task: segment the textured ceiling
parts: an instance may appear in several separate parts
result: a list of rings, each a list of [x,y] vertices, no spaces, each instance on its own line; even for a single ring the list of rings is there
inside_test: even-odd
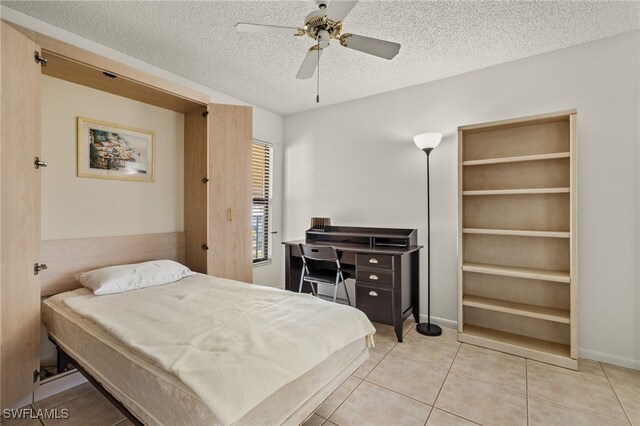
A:
[[[323,53],[321,63],[321,106],[376,94],[539,54],[637,29],[640,25],[639,2],[574,1],[383,1],[361,0],[344,21],[345,31],[402,43],[399,56],[389,61],[344,48],[335,42]],[[312,1],[249,1],[175,2],[141,1],[131,2],[89,1],[1,1],[4,5],[219,91],[280,114],[287,115],[316,107],[315,100],[316,80],[296,80],[295,75],[306,51],[313,43],[312,39],[283,35],[262,35],[238,33],[232,28],[238,21],[300,27],[306,14],[316,7]]]

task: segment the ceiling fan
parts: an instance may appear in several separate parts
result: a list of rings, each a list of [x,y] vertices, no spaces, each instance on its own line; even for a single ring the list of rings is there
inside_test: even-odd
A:
[[[240,22],[235,25],[236,30],[249,33],[268,34],[278,34],[298,36],[308,36],[317,42],[309,49],[296,75],[297,79],[310,79],[314,74],[318,67],[318,88],[319,86],[319,69],[320,55],[325,48],[329,47],[331,39],[339,40],[341,46],[390,60],[398,54],[401,44],[349,33],[342,33],[343,27],[343,21],[359,0],[313,0],[318,6],[318,10],[313,11],[306,16],[303,27],[291,27],[246,23]],[[319,93],[316,98],[316,102],[319,102]]]

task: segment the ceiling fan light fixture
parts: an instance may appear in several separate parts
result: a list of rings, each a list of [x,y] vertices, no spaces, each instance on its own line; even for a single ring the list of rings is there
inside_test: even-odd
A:
[[[330,35],[328,31],[324,30],[320,30],[318,33],[317,43],[320,48],[324,48],[329,46],[330,42]]]

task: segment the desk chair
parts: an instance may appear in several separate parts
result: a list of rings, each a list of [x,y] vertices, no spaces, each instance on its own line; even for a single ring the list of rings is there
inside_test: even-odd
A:
[[[322,283],[334,286],[333,302],[335,303],[337,298],[337,294],[339,283],[343,284],[349,305],[351,305],[349,293],[346,287],[345,279],[350,278],[350,273],[342,271],[339,258],[335,247],[331,246],[317,246],[313,245],[299,244],[299,250],[302,257],[303,264],[300,281],[299,292],[301,292],[305,281],[309,282],[314,296],[317,296],[317,291],[314,287],[314,284]],[[336,266],[336,270],[315,267],[314,262],[335,262]]]

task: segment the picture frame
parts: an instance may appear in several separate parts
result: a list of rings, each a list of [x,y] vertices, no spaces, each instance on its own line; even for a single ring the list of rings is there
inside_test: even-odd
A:
[[[79,116],[77,120],[77,176],[89,178],[110,179],[143,182],[155,182],[156,166],[156,139],[155,132]]]

